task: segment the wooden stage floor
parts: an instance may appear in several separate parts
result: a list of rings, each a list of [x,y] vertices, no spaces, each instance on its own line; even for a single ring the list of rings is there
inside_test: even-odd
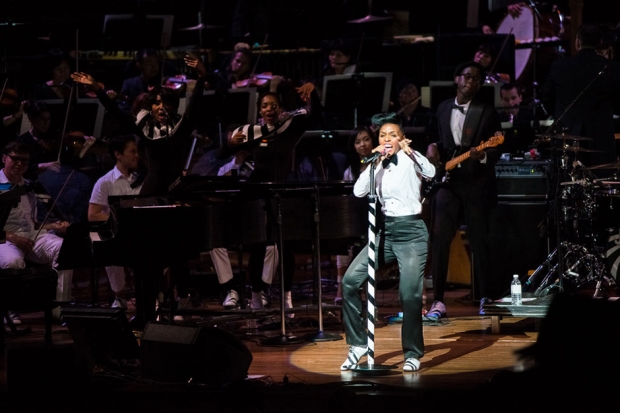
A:
[[[528,409],[522,405],[517,409],[511,398],[516,395],[546,394],[544,389],[507,389],[498,378],[529,369],[531,365],[518,359],[515,352],[532,346],[538,339],[539,319],[507,317],[501,319],[501,333],[493,334],[491,328],[491,317],[478,315],[478,304],[468,299],[469,289],[463,286],[452,286],[445,297],[449,316],[439,322],[424,322],[425,351],[420,371],[412,373],[402,373],[403,359],[400,340],[401,325],[391,317],[399,312],[397,289],[393,286],[378,290],[376,295],[378,310],[375,347],[375,364],[396,366],[381,374],[339,371],[348,349],[343,334],[339,308],[333,306],[334,289],[330,286],[323,295],[322,335],[319,330],[319,316],[310,296],[294,298],[295,317],[287,320],[282,329],[279,311],[268,312],[252,321],[237,317],[233,309],[221,318],[196,316],[181,324],[217,326],[227,331],[245,345],[252,355],[248,378],[240,382],[217,385],[198,383],[169,383],[141,377],[140,360],[95,363],[85,376],[83,388],[74,388],[72,382],[65,386],[29,386],[20,381],[18,390],[10,386],[11,377],[7,373],[8,349],[0,365],[0,412],[52,411],[73,412],[159,411],[166,412],[385,412],[544,411],[537,408],[548,404],[529,402]],[[32,333],[6,339],[6,348],[42,347],[44,329],[42,313],[26,313],[21,316],[22,324],[19,328],[32,328]],[[73,346],[74,342],[67,326],[56,323],[53,327],[53,347]],[[19,360],[18,369],[28,371],[34,376],[43,374],[62,379],[66,375],[42,371],[46,367],[29,363],[27,356]],[[205,297],[201,305],[211,310],[220,310],[219,297]],[[80,283],[73,291],[87,301],[89,289]],[[282,336],[297,338],[299,342],[277,341]],[[139,345],[142,331],[135,331],[134,335]],[[134,309],[131,302],[126,314],[129,319]],[[276,345],[264,340],[275,337]],[[41,399],[35,395],[53,393]]]

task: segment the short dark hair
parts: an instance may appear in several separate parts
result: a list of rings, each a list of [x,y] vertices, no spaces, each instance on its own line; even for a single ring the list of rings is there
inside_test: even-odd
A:
[[[489,43],[483,43],[478,46],[477,51],[478,52],[486,53],[487,54],[494,58],[496,53],[496,50],[493,44]]]
[[[463,70],[464,70],[469,67],[474,67],[478,69],[481,82],[485,79],[485,74],[486,72],[484,68],[478,63],[474,61],[469,61],[460,64],[457,66],[454,72],[454,77],[460,76]]]
[[[11,153],[11,152],[19,154],[27,154],[31,155],[31,151],[29,146],[27,144],[20,140],[13,140],[6,145],[2,153],[7,155]]]
[[[514,88],[516,88],[518,93],[521,95],[522,93],[521,89],[515,84],[513,83],[507,82],[509,83],[503,83],[500,87],[500,91],[509,91],[513,89]]]
[[[402,127],[402,122],[400,117],[397,113],[393,112],[382,112],[384,113],[375,114],[371,119],[371,124],[379,129],[383,125],[389,123],[399,125],[397,126]]]
[[[582,48],[597,48],[601,44],[603,36],[603,30],[601,26],[597,24],[591,23],[583,23],[579,28],[577,32],[577,38],[579,39]]]
[[[42,113],[50,111],[45,101],[33,100],[32,99],[27,101],[24,105],[24,112],[29,116],[35,118],[40,117]]]
[[[336,50],[341,51],[344,55],[351,56],[352,52],[350,42],[343,38],[339,38],[333,40],[329,42],[326,51],[329,53],[334,50]]]
[[[137,142],[137,137],[131,133],[126,135],[122,135],[114,137],[108,142],[108,150],[110,155],[112,159],[115,159],[115,152],[123,153],[127,146],[129,142]]]
[[[63,63],[66,63],[70,65],[71,61],[69,56],[63,49],[59,48],[53,48],[47,51],[45,58],[45,66],[47,70],[51,73],[55,68],[59,66]]]
[[[136,52],[135,59],[138,63],[144,60],[144,58],[151,56],[155,56],[159,57],[159,55],[158,51],[154,48],[142,48]]]

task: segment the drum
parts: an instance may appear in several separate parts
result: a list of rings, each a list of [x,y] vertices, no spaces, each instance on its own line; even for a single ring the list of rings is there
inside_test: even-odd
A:
[[[555,7],[552,11],[546,12],[542,12],[533,9],[529,6],[524,6],[521,15],[515,18],[508,15],[501,21],[495,33],[502,34],[514,34],[516,45],[539,44],[558,41],[562,39],[564,35],[564,19],[562,14]],[[515,78],[517,82],[522,83],[524,74],[529,71],[534,58],[533,53],[533,47],[520,47],[515,50]]]
[[[616,232],[608,237],[607,242],[605,248],[605,263],[606,269],[609,274],[617,283],[618,281],[618,270],[620,266],[620,232],[616,230]]]
[[[620,186],[616,185],[616,188],[609,188],[599,189],[595,191],[595,195],[596,211],[594,215],[594,231],[599,240],[595,243],[604,248],[609,241],[610,236],[617,235],[620,230]]]

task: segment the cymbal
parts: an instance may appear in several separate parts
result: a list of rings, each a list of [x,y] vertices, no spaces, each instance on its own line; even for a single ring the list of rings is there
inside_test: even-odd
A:
[[[349,20],[348,23],[359,24],[375,22],[391,20],[394,18],[391,16],[378,16],[368,15],[362,18],[353,20]]]
[[[209,25],[201,23],[195,26],[194,26],[178,29],[180,31],[188,31],[203,30],[218,29],[227,27],[225,26],[219,26]]]
[[[584,185],[588,183],[588,181],[584,179],[580,179],[582,180],[573,181],[569,181],[563,182],[560,183],[561,186],[574,185]]]
[[[558,151],[565,152],[563,151],[572,152],[587,152],[591,153],[598,152],[603,152],[600,150],[596,150],[584,148],[576,146],[565,146],[567,147],[557,148],[543,148],[543,150],[549,150]]]
[[[585,168],[590,170],[601,169],[620,169],[620,161],[617,161],[612,163],[606,164],[602,164],[589,167]]]
[[[601,184],[606,185],[620,185],[620,181],[600,181]]]
[[[594,140],[591,138],[572,135],[567,135],[547,134],[539,134],[534,136],[547,139],[570,140],[585,141],[589,141]]]

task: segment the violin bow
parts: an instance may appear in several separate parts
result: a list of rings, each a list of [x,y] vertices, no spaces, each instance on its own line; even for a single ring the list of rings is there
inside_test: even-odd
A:
[[[6,87],[8,80],[8,78],[9,77],[5,78],[4,83],[2,89],[0,93],[0,100],[4,97],[5,89],[6,91]]]
[[[79,72],[79,29],[76,29],[76,46],[75,61],[76,59],[75,67],[75,71],[78,72]]]
[[[75,88],[75,85],[72,85],[70,91],[69,97],[67,103],[67,107],[65,115],[65,118],[62,131],[62,134],[60,138],[60,142],[57,160],[60,164],[60,159],[63,145],[63,141],[65,136],[71,104],[73,100],[73,96]]]
[[[268,37],[268,33],[267,33],[261,46],[259,53],[257,57],[253,68],[251,74],[251,78],[255,76],[259,61],[261,56],[263,52],[263,50],[267,42]],[[249,83],[251,83],[249,81],[248,84],[247,83],[246,87],[249,87]]]
[[[399,115],[403,113],[407,108],[411,106],[417,102],[421,99],[421,96],[419,96],[419,97],[408,103],[403,106],[397,113]]]
[[[45,223],[54,209],[59,198],[63,192],[66,186],[73,175],[75,171],[73,168],[70,173],[50,207],[49,208],[47,212],[45,217],[41,223],[36,235],[35,234],[34,240],[36,240],[42,230]]]
[[[492,66],[488,72],[492,74],[494,73],[495,67],[504,49],[511,34],[512,34],[513,28],[511,28],[508,34],[504,40],[500,49],[494,58]]]

